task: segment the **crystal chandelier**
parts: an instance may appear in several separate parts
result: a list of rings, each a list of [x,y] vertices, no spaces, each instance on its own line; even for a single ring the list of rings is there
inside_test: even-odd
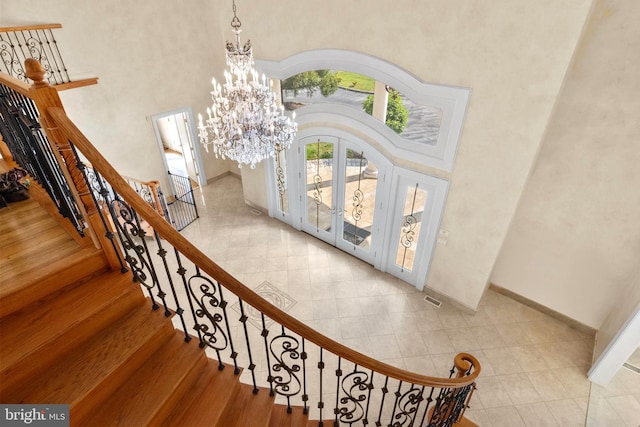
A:
[[[228,158],[237,161],[240,167],[248,163],[253,170],[257,163],[270,156],[274,158],[279,151],[289,148],[297,130],[294,111],[292,119],[284,116],[284,107],[276,105],[276,94],[270,89],[265,75],[259,76],[255,69],[250,40],[241,47],[239,35],[241,23],[236,14],[235,0],[233,6],[234,16],[230,24],[236,36],[236,43],[226,42],[226,63],[229,69],[224,72],[225,81],[223,85],[212,79],[213,91],[211,92],[213,103],[207,110],[208,117],[203,123],[203,117],[199,114],[199,140],[206,150],[212,145],[216,157]]]

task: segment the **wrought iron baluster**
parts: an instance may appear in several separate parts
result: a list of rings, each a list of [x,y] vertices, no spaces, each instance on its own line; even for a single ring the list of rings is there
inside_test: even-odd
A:
[[[22,71],[22,72],[19,76],[15,76],[17,77],[24,81],[28,81],[25,74],[27,70],[24,70],[22,62],[23,62],[24,58],[26,58],[30,57],[28,49],[28,47],[26,53],[25,50],[26,45],[25,45],[21,43],[17,33],[18,32],[14,33],[14,37],[17,44],[21,53],[22,53],[22,58],[23,60],[18,59],[18,62],[20,62],[20,67]],[[24,35],[23,33],[23,37],[24,39]],[[25,42],[26,44],[26,40],[25,38]]]
[[[379,427],[381,426],[382,414],[387,393],[389,392],[388,387],[389,377],[385,375],[385,380],[384,385],[381,390],[382,392],[382,397],[379,410],[378,418],[376,422],[376,426]]]
[[[325,366],[323,359],[323,349],[324,348],[320,347],[320,359],[318,363],[319,375],[319,399],[318,403],[319,413],[319,427],[323,427],[323,411],[324,407],[323,396],[323,371]]]
[[[161,239],[158,233],[154,229],[154,235],[158,248],[157,254],[162,260],[165,271],[174,300],[176,305],[176,309],[175,313],[179,316],[185,335],[185,342],[189,342],[191,340],[191,336],[188,333],[188,329],[186,325],[184,315],[183,316],[184,311],[182,307],[176,291],[172,276],[166,259],[167,251],[163,248],[162,244]],[[172,313],[168,312],[164,314],[168,316]]]
[[[427,402],[425,406],[424,412],[420,423],[420,427],[425,425],[425,421],[429,411],[430,406],[433,401],[433,396],[435,389],[434,387],[430,387],[430,391],[429,396],[424,400]]]
[[[223,301],[213,280],[200,274],[199,268],[196,266],[196,273],[187,279],[187,288],[197,307],[194,312],[195,314],[195,324],[194,328],[200,332],[200,348],[208,347],[215,351],[219,364],[219,369],[223,369],[224,365],[222,361],[222,351],[228,347],[229,340],[221,324],[224,319],[223,315],[219,313]],[[208,320],[208,324],[203,322]]]
[[[394,407],[394,412],[391,425],[401,427],[409,427],[414,425],[415,419],[419,406],[423,400],[423,395],[424,387],[420,388],[416,388],[414,384],[409,384],[408,390],[404,392],[400,392],[403,384],[401,380],[396,393],[396,403]]]
[[[303,413],[308,415],[309,409],[307,404],[308,398],[307,390],[306,369],[306,361],[308,356],[306,352],[305,345],[306,340],[302,337],[302,350],[301,357],[302,361],[303,377],[303,393],[302,397],[303,405]]]
[[[7,73],[13,77],[24,80],[24,70],[14,43],[11,39],[11,33],[0,33],[0,57]]]
[[[118,193],[114,191],[113,194],[114,198],[109,204],[111,214],[122,245],[126,253],[125,259],[129,265],[134,276],[134,280],[146,287],[151,295],[152,289],[157,288],[157,296],[162,302],[166,316],[171,314],[166,302],[166,294],[163,290],[160,282],[145,239],[146,233],[141,225],[140,219],[136,212],[122,199]],[[154,302],[154,309],[160,308]],[[136,244],[136,240],[140,240],[140,244]]]
[[[341,365],[342,357],[338,356],[338,365],[336,371],[335,370],[336,376],[336,400],[334,408],[334,414],[335,418],[334,425],[339,425],[338,417],[339,413],[339,407],[340,387],[340,383],[341,383],[340,379],[342,375]]]
[[[51,146],[45,136],[38,121],[38,114],[33,101],[4,85],[0,85],[0,110],[2,119],[0,121],[0,131],[15,161],[32,176],[35,181],[41,184],[62,216],[68,219],[80,235],[84,236],[85,224],[65,176],[62,172],[61,167],[53,151],[56,147]]]
[[[59,61],[62,66],[62,71],[64,71],[64,75],[62,77],[62,81],[70,82],[71,80],[68,71],[61,54],[57,44],[57,41],[53,35],[52,29],[47,29],[49,38],[52,42],[53,46],[55,50],[53,54],[54,57],[59,59]]]
[[[204,346],[204,340],[203,335],[201,331],[197,326],[198,325],[197,316],[189,286],[186,276],[187,270],[183,267],[181,257],[179,252],[174,246],[174,252],[178,267],[177,273],[181,276],[183,284],[189,305],[192,315],[194,329],[198,335],[200,343],[200,347],[203,348]],[[223,369],[224,365],[219,361],[218,369]]]
[[[300,344],[298,339],[290,335],[286,334],[284,326],[281,326],[281,333],[273,338],[270,343],[269,348],[274,361],[272,366],[273,376],[273,388],[275,393],[285,397],[287,401],[287,412],[292,413],[291,401],[291,397],[299,394],[302,387],[302,383],[296,374],[302,369],[299,362],[300,358]]]
[[[371,393],[373,386],[369,376],[366,372],[358,370],[358,365],[355,363],[353,371],[346,375],[342,381],[338,380],[336,411],[336,423],[351,424],[362,422],[365,426],[369,423],[367,417]],[[362,405],[366,399],[366,409]],[[339,403],[343,406],[338,406],[338,397]]]
[[[273,387],[273,381],[274,381],[271,369],[270,356],[268,340],[269,331],[266,326],[265,316],[263,312],[261,314],[262,329],[261,334],[264,340],[266,359],[267,364],[268,374],[267,380],[270,388],[270,396],[274,396],[275,393]]]
[[[393,424],[393,419],[394,421],[396,415],[396,411],[398,407],[398,403],[401,396],[400,392],[403,382],[404,381],[400,381],[398,387],[397,391],[395,393],[395,401],[393,406],[392,413],[388,426],[391,427]],[[398,425],[398,427],[401,427],[401,425]]]
[[[234,366],[234,374],[238,375],[241,371],[237,363],[237,358],[238,354],[235,350],[234,346],[233,339],[230,328],[230,324],[227,311],[227,306],[228,304],[224,297],[222,287],[219,281],[216,281],[218,285],[218,291],[221,299],[220,306],[223,313],[224,323],[226,327],[229,345],[230,350],[231,352],[230,357],[232,358]],[[196,271],[200,274],[199,266],[196,266]]]
[[[105,188],[101,178],[97,171],[93,171],[95,179],[95,181],[90,178],[86,165],[81,160],[74,145],[70,144],[71,148],[76,160],[76,167],[80,170],[89,190],[89,192],[94,203],[97,208],[97,212],[105,231],[105,237],[109,240],[116,255],[121,269],[121,273],[124,273],[128,271],[121,256],[121,252],[119,251],[115,241],[115,236],[107,222],[102,208],[108,203],[105,198],[99,201],[96,191],[100,197],[105,197],[103,194],[109,194]]]
[[[369,412],[371,401],[371,394],[374,387],[374,377],[375,371],[371,370],[370,371],[370,380],[368,388],[367,404],[366,405],[365,412],[363,420],[364,425],[368,425],[369,421]]]
[[[245,313],[243,301],[239,298],[238,298],[241,315],[240,319],[239,319],[243,326],[244,333],[246,341],[248,356],[249,360],[249,364],[248,368],[251,372],[253,387],[253,393],[256,394],[258,393],[259,389],[257,385],[255,373],[255,365],[253,362],[253,358],[247,326],[248,317]]]
[[[49,53],[44,55],[48,58],[49,63],[52,65],[52,69],[56,69],[53,73],[56,84],[60,83],[64,83],[65,81],[59,62],[62,63],[62,59],[58,50],[58,55],[56,55],[51,45],[53,40],[55,44],[55,39],[50,29],[46,30],[44,29],[39,32],[41,33],[40,38],[43,39],[48,49]],[[42,50],[46,52],[46,48]],[[50,37],[48,37],[47,30],[48,32]],[[57,51],[57,44],[56,46],[55,46]],[[64,70],[66,73],[66,68]]]

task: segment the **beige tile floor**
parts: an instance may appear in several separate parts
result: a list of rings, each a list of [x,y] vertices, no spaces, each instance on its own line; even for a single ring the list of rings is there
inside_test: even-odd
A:
[[[589,407],[592,386],[585,376],[591,361],[594,337],[491,290],[484,296],[476,313],[465,312],[445,303],[439,309],[423,300],[425,294],[391,276],[380,272],[357,259],[265,215],[254,215],[243,202],[241,181],[232,175],[196,190],[200,219],[183,231],[183,235],[224,268],[253,289],[267,280],[297,301],[289,313],[332,338],[364,353],[399,367],[429,375],[446,376],[456,352],[471,352],[482,363],[482,373],[467,416],[482,426],[585,426],[589,409],[589,426],[640,426],[640,376],[629,371],[606,388],[597,390],[598,396]]]

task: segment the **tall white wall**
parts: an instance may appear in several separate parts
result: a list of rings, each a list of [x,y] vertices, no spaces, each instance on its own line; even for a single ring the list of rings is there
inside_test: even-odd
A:
[[[190,1],[189,5],[173,1],[71,1],[3,0],[0,4],[0,25],[6,26],[42,23],[61,23],[63,28],[54,32],[67,67],[73,77],[96,76],[100,79],[98,85],[61,92],[61,97],[68,114],[97,147],[122,174],[144,180],[163,179],[166,175],[150,116],[183,107],[192,106],[195,114],[206,109],[210,99],[210,76],[223,70],[224,60],[222,35],[219,25],[209,26],[210,19],[217,16],[210,2],[201,0]],[[228,170],[228,163],[217,160],[203,152],[206,176],[212,178]]]
[[[400,66],[424,81],[468,87],[473,89],[442,226],[449,231],[447,246],[437,246],[427,285],[469,307],[475,307],[482,296],[537,153],[592,0],[541,1],[517,0],[493,0],[489,2],[452,2],[448,0],[408,0],[401,2],[375,0],[352,2],[329,0],[319,3],[295,0],[264,1],[242,0],[237,3],[245,40],[252,39],[256,57],[276,61],[306,50],[328,48],[352,50],[375,56]],[[111,160],[128,174],[141,169],[140,160],[158,152],[147,116],[189,104],[198,112],[208,104],[209,79],[213,73],[220,79],[223,66],[223,41],[230,38],[231,5],[197,0],[187,3],[164,0],[131,2],[116,0],[110,2],[58,0],[52,3],[33,0],[2,0],[2,24],[21,22],[62,22],[60,41],[72,71],[91,72],[101,77],[100,85],[66,95],[72,116],[81,118],[80,125]],[[150,165],[144,173],[154,175],[158,168]],[[220,165],[207,158],[208,169]],[[207,170],[208,177],[217,175]]]
[[[618,301],[623,289],[631,280],[640,262],[640,80],[640,29],[636,21],[640,13],[640,2],[633,0],[607,0],[596,3],[549,123],[537,162],[528,183],[492,275],[492,282],[551,308],[594,328],[599,328],[609,313],[618,309]]]

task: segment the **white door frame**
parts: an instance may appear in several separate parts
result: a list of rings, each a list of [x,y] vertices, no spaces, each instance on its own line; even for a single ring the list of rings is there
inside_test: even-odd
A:
[[[385,243],[381,258],[382,264],[380,269],[414,285],[418,290],[423,290],[431,264],[448,192],[449,184],[447,180],[401,168],[395,166],[393,175],[392,192],[396,200],[389,200],[390,207],[387,212]],[[415,253],[421,255],[416,257],[413,270],[406,270],[396,265],[396,253],[403,223],[404,198],[407,186],[412,186],[419,182],[419,188],[427,192],[427,199],[422,216],[419,235],[415,237],[416,244]]]
[[[193,150],[195,157],[194,161],[198,170],[198,183],[201,187],[207,185],[207,179],[205,173],[200,147],[198,143],[197,133],[193,112],[191,107],[185,107],[152,115],[151,120],[163,163],[166,171],[168,171],[169,167],[164,153],[164,149],[160,132],[157,122],[160,119],[171,116],[185,114],[189,123],[186,127],[193,145]],[[172,192],[175,194],[172,181],[169,180]]]

